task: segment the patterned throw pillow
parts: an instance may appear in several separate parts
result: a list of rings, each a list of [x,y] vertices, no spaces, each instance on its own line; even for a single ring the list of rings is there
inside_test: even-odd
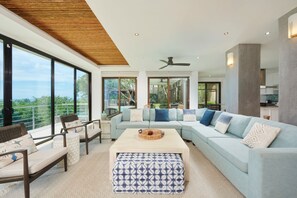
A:
[[[33,140],[30,134],[28,134],[18,138],[10,140],[6,142],[2,143],[0,143],[0,154],[16,150],[23,149],[27,149],[27,151],[28,155],[32,153],[37,151],[37,149]],[[3,156],[0,157],[0,168],[2,168],[15,161],[24,157],[23,156],[21,153],[14,153],[12,154],[11,154]]]
[[[130,121],[133,122],[142,122],[143,120],[143,110],[141,109],[131,109],[130,112]]]
[[[196,122],[196,111],[193,109],[194,110],[190,109],[183,109],[183,121],[188,122]]]
[[[65,122],[65,127],[68,128],[74,127],[82,125],[82,122],[79,120],[74,120],[76,121],[69,122]],[[75,128],[67,130],[69,133],[75,132],[79,132],[78,133],[83,131],[83,127],[78,127],[76,128]]]
[[[241,142],[252,148],[267,148],[273,141],[277,136],[279,133],[281,129],[276,127],[274,127],[267,125],[261,124],[256,122],[251,129],[244,139]]]
[[[217,130],[219,132],[224,134],[224,132],[225,134],[231,122],[232,116],[227,115],[223,114],[221,114],[218,119],[215,126],[215,130]]]

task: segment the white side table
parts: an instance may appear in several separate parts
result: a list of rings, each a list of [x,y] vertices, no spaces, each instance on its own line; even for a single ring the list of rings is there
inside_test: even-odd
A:
[[[111,131],[111,121],[109,120],[101,120],[102,135],[102,139],[110,139],[111,137],[111,133],[110,135]]]
[[[78,162],[80,158],[80,147],[79,134],[77,133],[67,133],[66,136],[66,143],[68,151],[67,158],[67,163],[68,165],[72,165]],[[53,147],[56,148],[63,147],[63,136],[55,136],[53,140]]]

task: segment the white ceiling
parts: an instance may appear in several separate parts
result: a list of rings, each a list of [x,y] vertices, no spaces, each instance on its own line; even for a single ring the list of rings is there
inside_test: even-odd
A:
[[[126,70],[136,71],[140,70],[151,71],[155,71],[165,64],[158,60],[162,59],[166,60],[168,56],[174,56],[173,62],[187,62],[191,63],[191,67],[168,67],[164,70],[171,71],[200,71],[208,74],[219,75],[225,72],[225,51],[240,43],[258,43],[262,44],[261,67],[264,68],[278,67],[278,46],[277,42],[278,34],[278,18],[291,10],[297,6],[297,0],[124,0],[85,0],[91,8],[129,64]],[[111,67],[102,68],[102,70],[123,70],[123,68]],[[269,36],[264,36],[267,31],[271,32]],[[224,32],[229,32],[229,36],[224,36]],[[134,33],[140,33],[138,37],[134,36]],[[198,61],[196,56],[200,56]]]

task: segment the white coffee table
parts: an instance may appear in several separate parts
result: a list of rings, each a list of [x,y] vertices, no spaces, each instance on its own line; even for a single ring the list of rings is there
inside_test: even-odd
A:
[[[185,169],[185,181],[189,181],[189,149],[178,133],[175,129],[162,129],[165,133],[164,137],[160,139],[156,140],[146,140],[138,137],[138,129],[126,129],[110,148],[110,179],[112,179],[112,170],[118,153],[132,152],[153,153],[180,153],[183,160],[184,165]]]

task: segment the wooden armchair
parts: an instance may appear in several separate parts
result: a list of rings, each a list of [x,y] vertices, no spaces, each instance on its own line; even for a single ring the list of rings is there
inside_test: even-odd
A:
[[[102,133],[101,126],[101,122],[99,119],[85,122],[83,122],[79,125],[74,126],[66,128],[67,123],[69,123],[80,120],[79,119],[78,116],[74,114],[69,114],[71,115],[60,116],[60,119],[63,127],[61,130],[61,132],[65,131],[67,133],[71,131],[73,131],[79,133],[80,137],[80,142],[85,142],[86,148],[86,152],[87,156],[89,152],[88,149],[88,143],[97,137],[99,137],[99,139],[101,144],[101,131]],[[97,122],[98,124],[98,128],[94,127]],[[77,129],[81,128],[84,130],[79,130]],[[92,127],[91,128],[89,127],[92,123]]]
[[[64,167],[65,173],[67,170],[67,153],[65,133],[61,134],[57,134],[44,137],[34,138],[32,140],[47,138],[51,138],[58,135],[64,135],[64,147],[56,149],[39,150],[29,155],[27,149],[21,149],[8,152],[0,154],[0,157],[6,155],[16,153],[21,153],[24,157],[0,169],[0,183],[5,183],[19,181],[24,181],[24,188],[25,198],[30,198],[30,191],[29,184],[33,181],[55,165],[62,160],[64,160]],[[6,142],[10,140],[18,138],[27,134],[26,126],[22,123],[9,126],[1,127],[0,130],[0,143]]]

